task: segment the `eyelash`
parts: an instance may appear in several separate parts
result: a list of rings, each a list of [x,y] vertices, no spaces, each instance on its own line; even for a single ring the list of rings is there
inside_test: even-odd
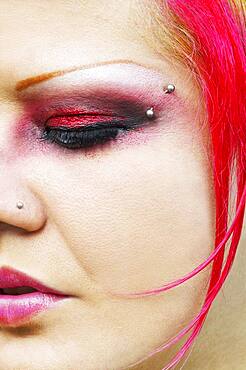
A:
[[[48,141],[70,149],[80,149],[93,147],[98,145],[103,144],[112,140],[116,140],[121,133],[130,131],[144,124],[144,120],[143,118],[123,120],[113,120],[109,122],[98,122],[85,127],[67,129],[66,127],[52,127],[46,126],[42,133],[42,135],[39,139],[42,141]]]

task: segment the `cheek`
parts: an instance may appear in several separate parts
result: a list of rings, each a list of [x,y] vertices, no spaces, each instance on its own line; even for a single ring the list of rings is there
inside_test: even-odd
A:
[[[54,160],[41,166],[46,172],[45,177],[49,179],[44,195],[48,205],[51,220],[55,221],[67,244],[66,248],[70,250],[81,269],[85,269],[96,283],[103,289],[115,292],[129,292],[145,290],[160,286],[189,272],[205,259],[213,248],[213,205],[209,170],[198,139],[191,138],[190,133],[180,135],[170,135],[157,139],[154,145],[149,146],[135,147],[128,150],[116,151],[97,160]]]
[[[129,292],[150,289],[180,277],[194,268],[206,258],[213,248],[213,207],[207,168],[198,152],[191,152],[190,147],[186,148],[178,143],[169,139],[169,143],[159,149],[159,153],[150,150],[142,151],[141,155],[119,156],[118,160],[103,169],[102,173],[96,174],[90,185],[94,192],[89,199],[84,198],[77,216],[77,221],[70,225],[70,232],[77,230],[74,241],[77,255],[82,264],[86,264],[93,278],[101,286],[111,291],[118,292]]]

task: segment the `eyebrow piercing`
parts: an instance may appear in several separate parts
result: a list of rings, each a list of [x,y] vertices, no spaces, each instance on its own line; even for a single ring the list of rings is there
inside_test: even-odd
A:
[[[16,206],[18,209],[22,209],[24,207],[24,203],[22,201],[18,201],[16,204]]]
[[[147,109],[146,114],[147,118],[149,119],[153,119],[155,116],[154,108],[152,107],[151,107]]]
[[[169,93],[173,93],[175,90],[175,85],[171,84],[168,84],[167,87],[164,88],[164,93],[169,94]]]

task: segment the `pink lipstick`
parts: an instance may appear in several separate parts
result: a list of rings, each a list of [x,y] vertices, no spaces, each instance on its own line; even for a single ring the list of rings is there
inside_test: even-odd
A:
[[[50,308],[60,301],[70,297],[71,296],[66,295],[61,292],[48,287],[35,279],[23,273],[8,267],[2,267],[0,270],[0,326],[17,326],[24,323],[25,321],[29,320],[35,315]]]

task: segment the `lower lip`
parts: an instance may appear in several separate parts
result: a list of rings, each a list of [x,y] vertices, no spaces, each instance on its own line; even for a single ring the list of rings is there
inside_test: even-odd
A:
[[[64,300],[68,296],[61,296],[57,295],[38,292],[32,292],[32,293],[17,295],[0,295],[0,326],[15,326],[19,324],[22,324],[33,316],[52,307],[59,301]]]

